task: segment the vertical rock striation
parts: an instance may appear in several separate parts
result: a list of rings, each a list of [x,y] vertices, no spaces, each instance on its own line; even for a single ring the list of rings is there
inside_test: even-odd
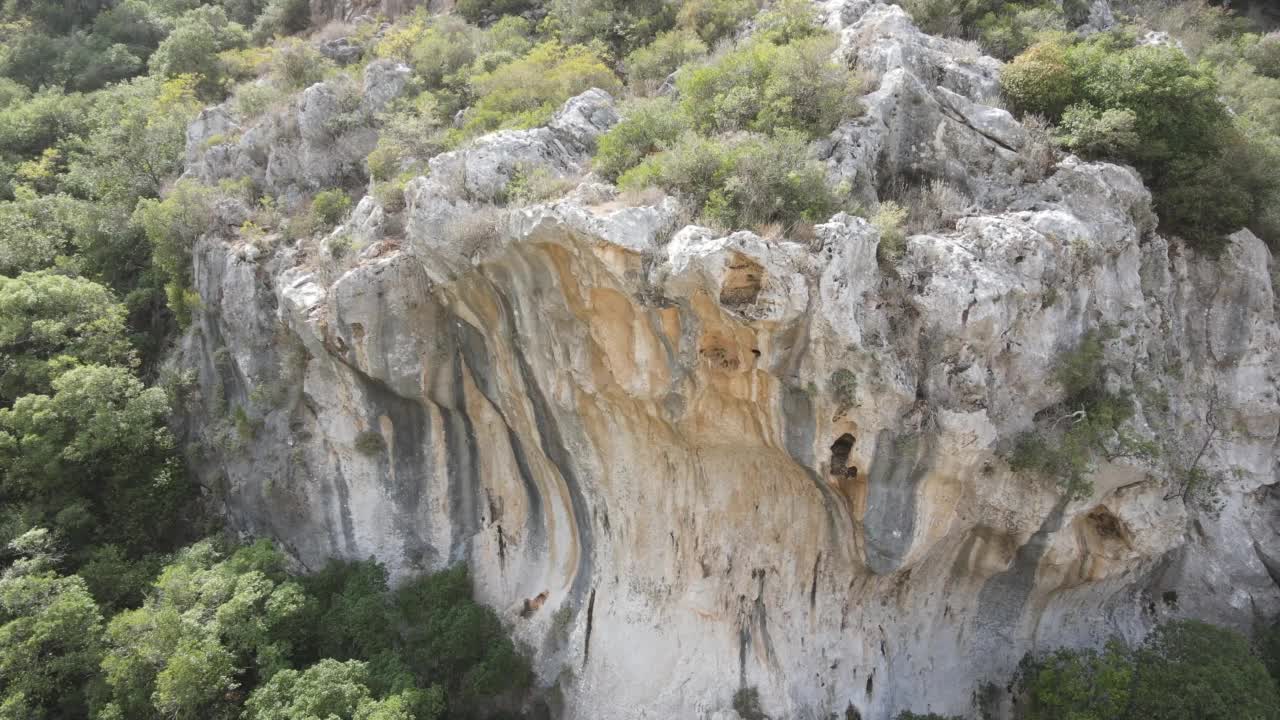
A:
[[[955,43],[919,34],[899,8],[860,0],[823,3],[845,58],[877,83],[865,111],[816,147],[837,181],[873,202],[898,178],[947,181],[973,200],[953,229],[909,237],[905,257],[891,267],[876,261],[879,232],[865,220],[840,213],[802,243],[681,225],[674,200],[634,204],[589,179],[560,201],[496,209],[512,176],[533,166],[565,179],[585,173],[595,138],[617,120],[611,98],[597,90],[571,100],[546,128],[498,133],[431,160],[431,173],[411,183],[398,222],[367,197],[342,230],[369,243],[353,266],[334,274],[302,244],[262,253],[230,234],[213,233],[195,248],[195,277],[206,308],[181,347],[181,361],[196,369],[203,410],[187,418],[191,437],[218,438],[195,466],[237,530],[276,537],[307,568],[333,557],[378,558],[398,577],[467,562],[480,593],[533,648],[542,682],[562,681],[568,718],[728,717],[736,690],[754,686],[771,718],[884,717],[902,710],[960,713],[1004,703],[1002,686],[1025,652],[1061,645],[1095,645],[1113,633],[1134,641],[1163,618],[1191,615],[1243,627],[1279,610],[1280,539],[1273,530],[1280,511],[1280,327],[1268,248],[1244,230],[1214,259],[1154,233],[1149,195],[1133,170],[1069,157],[1046,164],[1031,134],[994,103],[999,65]],[[1101,329],[1109,389],[1131,392],[1136,412],[1127,429],[1156,452],[1099,459],[1088,497],[1068,500],[1052,480],[1012,472],[1005,459],[1014,439],[1062,403],[1053,362]],[[210,111],[192,129],[192,171],[213,178],[246,171],[283,190],[346,171],[343,164],[305,162],[306,133],[282,145],[249,128],[236,146],[203,149],[202,137],[233,121]],[[1216,507],[1192,501],[1182,484],[1189,471],[1222,478]],[[219,416],[240,407],[254,420],[249,438],[219,434]],[[315,86],[292,112],[308,114],[326,94]],[[568,608],[568,634],[553,631],[552,616]]]

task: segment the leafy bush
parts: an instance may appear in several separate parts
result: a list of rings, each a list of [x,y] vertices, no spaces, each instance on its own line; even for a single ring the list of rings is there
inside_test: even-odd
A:
[[[817,8],[814,3],[808,0],[776,0],[767,10],[756,17],[754,21],[755,30],[752,37],[758,40],[779,45],[784,45],[799,40],[823,34]]]
[[[82,579],[76,576],[60,577],[49,571],[23,573],[16,567],[7,570],[0,579],[0,679],[4,711],[10,717],[87,717],[89,689],[101,655],[102,618]]]
[[[509,15],[517,15],[536,8],[541,4],[540,0],[458,0],[454,10],[475,25]]]
[[[983,49],[996,57],[1007,60],[1021,53],[1033,44],[1039,35],[1053,31],[1063,31],[1068,29],[1060,7],[1052,2],[1030,4],[1024,3],[1009,3],[982,16],[975,25]]]
[[[375,456],[382,454],[386,449],[386,443],[381,433],[376,431],[363,431],[357,435],[354,445],[357,450],[364,455]]]
[[[1264,665],[1254,656],[1244,638],[1232,631],[1193,621],[1178,621],[1158,627],[1135,652],[1115,641],[1110,641],[1101,653],[1091,650],[1059,650],[1046,657],[1030,661],[1021,671],[1020,686],[1029,696],[1028,720],[1225,720],[1229,718],[1280,718],[1277,690]]]
[[[23,274],[13,279],[0,276],[0,354],[7,360],[0,368],[0,404],[6,404],[22,394],[48,392],[55,377],[78,364],[99,363],[131,365],[135,358],[126,336],[125,309],[107,288],[85,279],[67,277],[47,272]]]
[[[1236,632],[1195,621],[1168,623],[1157,629],[1136,654],[1137,670],[1129,712],[1132,717],[1160,720],[1223,720],[1250,717],[1275,719],[1280,716],[1280,696],[1265,667],[1252,652],[1247,641]]]
[[[548,42],[537,46],[523,57],[471,78],[477,98],[467,116],[464,130],[469,136],[507,127],[532,127],[545,123],[566,100],[591,88],[599,88],[612,93],[620,91],[620,85],[615,75],[592,50],[582,46],[564,46],[556,42]]]
[[[1068,64],[1067,49],[1061,41],[1049,40],[1040,42],[1018,56],[1004,68],[1001,77],[1003,91],[1011,106],[1020,113],[1031,113],[1056,118],[1077,96],[1072,69]]]
[[[1054,364],[1054,377],[1065,393],[1063,401],[1044,413],[1049,415],[1042,430],[1025,433],[1018,438],[1010,458],[1010,466],[1016,471],[1034,471],[1056,479],[1066,494],[1073,499],[1089,496],[1093,488],[1087,476],[1093,470],[1096,457],[1101,454],[1109,458],[1124,456],[1146,457],[1154,453],[1152,446],[1125,433],[1122,427],[1132,414],[1132,402],[1126,395],[1113,393],[1106,389],[1103,338],[1097,331],[1087,334],[1076,348],[1060,356]]]
[[[253,662],[265,677],[282,668],[306,600],[300,588],[283,573],[283,559],[267,542],[245,547],[226,557],[213,543],[201,542],[182,552],[161,574],[143,607],[118,614],[109,624],[106,634],[108,649],[102,663],[111,706],[125,717],[150,718],[178,715],[216,717],[235,709],[235,695],[229,692],[234,686],[236,669]],[[205,619],[197,623],[182,622],[183,615]]]
[[[244,720],[306,720],[312,718],[324,718],[328,720],[430,720],[440,717],[444,709],[442,691],[436,687],[429,703],[430,711],[424,713],[416,706],[425,704],[419,693],[408,691],[380,700],[374,698],[369,686],[369,664],[357,661],[340,662],[332,659],[325,659],[301,672],[291,669],[278,672],[265,684],[254,691],[245,706]]]
[[[707,221],[729,228],[751,227],[776,222],[792,225],[799,222],[816,222],[827,218],[837,205],[821,165],[809,155],[807,142],[798,132],[783,130],[772,137],[752,135],[713,140],[686,133],[667,150],[648,158],[618,178],[620,187],[629,190],[639,190],[649,186],[657,186],[676,193],[696,212],[701,212]]]
[[[52,266],[58,258],[72,254],[76,225],[75,213],[79,205],[67,196],[47,195],[39,196],[34,193],[20,189],[17,200],[10,202],[0,202],[0,274],[11,275]]]
[[[909,216],[908,209],[892,201],[881,202],[870,222],[879,232],[879,242],[877,246],[877,258],[882,264],[893,266],[906,254],[906,222]]]
[[[312,199],[309,213],[312,220],[313,227],[318,230],[331,228],[339,224],[350,210],[352,203],[351,197],[341,190],[334,189],[317,192]]]
[[[688,128],[688,123],[677,104],[666,97],[631,101],[621,108],[622,118],[616,125],[598,139],[597,149],[592,168],[607,180],[613,181],[651,155],[671,147]]]
[[[84,133],[89,126],[91,119],[91,99],[76,92],[68,95],[47,87],[23,102],[13,103],[0,110],[0,156],[15,158],[29,158],[39,156],[45,148],[56,146],[60,141]]]
[[[407,170],[422,166],[431,157],[446,149],[448,140],[436,98],[432,93],[425,92],[413,99],[397,99],[381,116],[381,129],[377,145],[367,158],[370,175],[377,181],[389,181]]]
[[[675,18],[675,4],[666,0],[549,0],[549,14],[546,24],[547,28],[557,31],[560,41],[568,45],[603,42],[614,57],[622,57],[634,49],[647,44],[659,33],[672,28]]]
[[[173,440],[166,428],[169,407],[163,389],[145,387],[126,368],[87,364],[64,371],[52,379],[50,394],[25,394],[0,411],[0,486],[8,503],[21,504],[32,523],[52,528],[75,552],[93,543],[119,544],[132,552],[161,545],[184,524],[190,489],[172,458]]]
[[[679,68],[689,62],[706,54],[708,48],[697,35],[686,30],[672,30],[658,35],[653,42],[630,53],[624,61],[626,76],[631,87],[645,93],[651,93],[657,90],[668,77]]]
[[[325,75],[333,66],[332,62],[323,56],[313,44],[295,38],[291,38],[276,45],[272,53],[270,65],[271,72],[284,88],[296,91],[321,81]]]
[[[184,289],[190,282],[190,253],[195,241],[208,230],[212,222],[211,190],[193,181],[179,181],[163,200],[145,198],[139,201],[133,216],[134,223],[141,228],[152,244],[154,264],[166,275],[169,282]]]
[[[1245,58],[1256,70],[1261,75],[1275,79],[1280,79],[1280,33],[1274,32],[1263,37],[1247,51]]]
[[[1091,154],[1115,153],[1109,157],[1135,165],[1151,186],[1162,226],[1210,250],[1220,247],[1222,237],[1247,224],[1267,227],[1266,213],[1280,194],[1280,174],[1268,163],[1237,162],[1248,157],[1270,157],[1277,147],[1265,134],[1251,133],[1245,120],[1235,121],[1219,100],[1218,81],[1204,66],[1194,66],[1180,50],[1171,47],[1135,46],[1131,38],[1116,34],[1103,34],[1072,45],[1062,38],[1040,42],[1008,65],[1001,83],[1014,106],[1021,111],[1043,113],[1053,120],[1062,116],[1064,128],[1058,137],[1065,142]]]
[[[304,30],[310,25],[310,3],[306,0],[269,0],[266,7],[253,24],[252,37],[255,43],[264,43],[273,37],[293,34]]]
[[[748,130],[770,133],[787,127],[816,136],[829,132],[841,121],[856,112],[859,85],[849,70],[831,60],[834,39],[822,36],[800,40],[784,47],[758,41],[725,54],[706,64],[681,73],[677,81],[682,106],[695,127],[703,133]]]
[[[762,3],[758,0],[688,0],[681,5],[676,21],[678,27],[696,34],[708,46],[713,46],[719,41],[730,36],[759,12]]]
[[[219,53],[246,46],[250,37],[242,26],[229,20],[221,6],[204,6],[188,11],[179,18],[173,30],[150,57],[149,66],[153,74],[171,78],[183,75],[199,76],[201,80],[198,87],[205,98],[221,97],[223,74],[218,58]]]
[[[1023,686],[1028,692],[1030,706],[1026,714],[1027,720],[1099,720],[1124,717],[1134,680],[1134,660],[1131,651],[1116,639],[1108,642],[1101,653],[1091,649],[1081,650],[1062,649],[1027,664],[1021,669]]]
[[[1087,102],[1073,104],[1064,112],[1055,140],[1067,150],[1088,157],[1121,157],[1134,153],[1140,140],[1136,129],[1137,116],[1130,108],[1100,110]]]

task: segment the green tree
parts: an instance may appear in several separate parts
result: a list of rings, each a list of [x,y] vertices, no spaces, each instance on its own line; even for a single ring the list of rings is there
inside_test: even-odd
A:
[[[250,37],[242,26],[228,19],[225,10],[215,4],[192,9],[180,17],[170,33],[150,57],[149,66],[152,73],[167,78],[173,78],[185,75],[199,76],[201,80],[198,86],[203,97],[221,97],[223,74],[218,56],[221,52],[246,46]]]
[[[128,718],[191,717],[218,717],[234,714],[236,705],[233,690],[250,666],[254,675],[266,678],[285,668],[301,629],[297,621],[305,615],[306,599],[300,587],[283,572],[283,558],[267,542],[246,546],[227,556],[207,540],[185,550],[162,571],[143,607],[118,614],[106,628],[107,648],[102,665],[109,692],[109,701],[115,712]]]
[[[433,720],[441,716],[444,709],[442,691],[437,687],[426,693],[407,691],[378,701],[369,688],[369,676],[367,664],[354,660],[343,662],[331,659],[325,659],[309,667],[305,671],[283,670],[251,694],[245,708],[244,720]]]
[[[1265,720],[1280,717],[1280,696],[1264,665],[1252,652],[1247,641],[1237,633],[1197,621],[1179,621],[1159,627],[1137,653],[1133,692],[1127,717],[1155,720],[1236,720],[1243,718]]]
[[[1135,670],[1131,651],[1118,640],[1110,640],[1101,653],[1091,649],[1079,651],[1062,649],[1022,667],[1022,683],[1029,696],[1029,707],[1026,714],[1026,720],[1110,720],[1124,717],[1129,701]]]
[[[596,42],[603,42],[615,57],[621,57],[633,50],[649,43],[658,33],[670,29],[674,24],[678,3],[671,0],[549,0],[548,26],[558,30],[561,42],[569,45]]]
[[[169,408],[162,389],[147,389],[126,368],[87,364],[68,370],[52,380],[52,395],[34,394],[18,398],[10,408],[0,409],[0,500],[23,506],[32,523],[52,527],[76,552],[94,542],[117,543],[133,551],[143,551],[172,542],[183,526],[191,490],[173,455],[173,441],[165,426]]]
[[[8,569],[0,579],[0,701],[8,717],[82,717],[86,715],[87,697],[101,654],[102,618],[83,581],[77,576],[61,577],[37,564],[20,563]]]
[[[7,405],[23,394],[49,392],[53,379],[74,366],[90,363],[129,366],[136,360],[126,336],[124,308],[107,288],[87,280],[45,272],[23,274],[13,279],[0,276],[0,405]]]

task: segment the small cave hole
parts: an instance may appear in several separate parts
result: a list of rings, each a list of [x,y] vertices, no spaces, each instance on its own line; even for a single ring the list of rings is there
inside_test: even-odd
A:
[[[849,458],[855,442],[854,436],[846,432],[838,438],[831,446],[830,472],[832,476],[856,478],[858,471],[856,467],[849,467]]]
[[[873,694],[874,676],[874,670],[871,675],[869,675],[866,682],[865,689],[867,696],[869,697]]]
[[[1178,592],[1170,590],[1163,592],[1162,599],[1165,604],[1176,607],[1178,599]]]

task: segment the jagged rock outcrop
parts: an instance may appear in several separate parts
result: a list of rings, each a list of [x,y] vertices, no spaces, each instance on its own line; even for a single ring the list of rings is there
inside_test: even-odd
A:
[[[570,101],[547,128],[491,135],[431,161],[431,173],[409,185],[403,220],[392,230],[374,198],[362,200],[343,230],[366,245],[355,264],[337,270],[305,243],[260,255],[235,237],[209,236],[195,248],[195,280],[205,305],[181,356],[196,371],[204,411],[191,413],[189,433],[211,441],[196,469],[222,502],[233,528],[277,538],[307,568],[332,557],[379,558],[396,577],[466,561],[480,593],[533,649],[541,683],[562,682],[565,718],[731,717],[735,690],[754,686],[769,717],[886,719],[900,710],[964,713],[1006,706],[1005,682],[1026,651],[1098,643],[1113,634],[1135,641],[1162,618],[1189,615],[1243,627],[1280,610],[1280,539],[1273,528],[1280,511],[1280,326],[1268,248],[1244,230],[1215,258],[1155,234],[1149,195],[1133,170],[1066,157],[1041,173],[1019,172],[1027,130],[991,103],[999,65],[917,32],[897,7],[853,0],[824,5],[842,33],[841,56],[879,76],[865,113],[819,145],[833,176],[871,201],[897,176],[959,184],[979,208],[953,226],[908,238],[905,256],[892,266],[877,261],[878,230],[863,219],[840,213],[802,242],[679,225],[679,207],[670,199],[629,200],[588,177],[563,199],[529,206],[502,205],[513,177],[536,169],[562,179],[587,173],[593,140],[617,119],[611,98],[595,90]],[[1158,452],[1099,461],[1089,496],[1070,501],[1051,479],[1012,472],[1004,458],[1014,437],[1063,400],[1052,366],[1090,331],[1103,330],[1108,387],[1133,394],[1131,432]],[[1184,499],[1180,482],[1191,468],[1222,479],[1215,509]],[[199,144],[223,122],[215,109],[193,126],[189,173],[225,160]],[[245,411],[253,436],[231,432],[213,409]]]

